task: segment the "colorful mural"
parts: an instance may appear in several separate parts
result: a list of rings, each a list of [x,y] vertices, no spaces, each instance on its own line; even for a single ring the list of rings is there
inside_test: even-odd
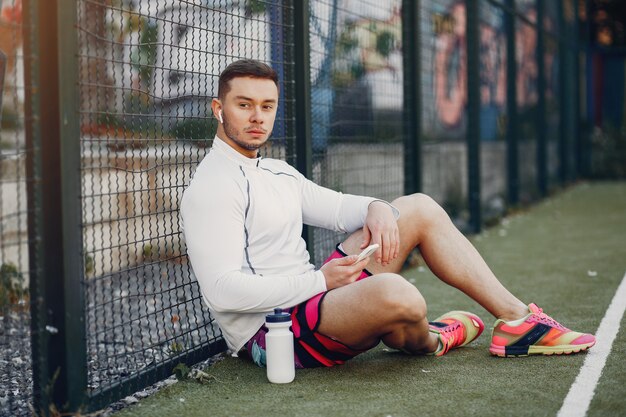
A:
[[[424,114],[426,135],[429,138],[462,140],[465,136],[467,101],[467,76],[466,7],[464,1],[454,0],[452,1],[431,1],[424,5],[427,12],[421,19],[426,33],[432,33],[427,39],[422,52],[426,56],[430,56],[432,64],[424,67],[424,86],[433,90],[424,92],[425,110]],[[481,140],[495,140],[502,136],[502,127],[506,101],[506,61],[504,37],[504,21],[502,11],[485,3],[480,6],[480,86],[481,108]]]
[[[480,112],[481,140],[486,141],[503,140],[505,132],[506,110],[506,45],[504,33],[504,14],[500,9],[484,1],[480,8],[480,99],[481,105]]]
[[[423,2],[422,26],[426,35],[422,49],[425,64],[422,69],[425,137],[429,139],[464,140],[467,114],[467,72],[466,11],[465,0],[431,0]],[[479,9],[480,29],[480,88],[481,110],[481,140],[486,141],[503,140],[505,131],[506,115],[506,51],[504,10],[482,0]],[[518,0],[515,7],[526,19],[515,19],[517,76],[515,80],[519,115],[531,114],[537,103],[537,29],[534,25],[537,17],[534,0]],[[556,72],[555,55],[553,51],[545,55],[545,66],[548,89],[546,93],[548,97],[553,98]],[[555,23],[552,13],[547,13],[543,24],[547,29],[554,30]]]
[[[428,73],[430,79],[425,86],[432,86],[432,92],[425,91],[425,107],[435,112],[426,117],[425,130],[435,136],[462,137],[465,131],[467,95],[467,64],[466,55],[467,51],[465,35],[466,27],[466,9],[463,1],[453,1],[443,2],[427,1],[424,6],[429,12],[424,14],[427,20],[422,22],[425,26],[425,33],[432,33],[432,36],[427,36],[427,41],[432,43],[424,48],[426,53],[432,55],[432,64],[422,69]]]

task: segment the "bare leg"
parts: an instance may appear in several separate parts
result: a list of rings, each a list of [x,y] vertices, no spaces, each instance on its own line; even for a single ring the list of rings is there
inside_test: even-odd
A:
[[[324,334],[333,337],[354,348],[370,348],[381,340],[388,346],[411,353],[433,352],[438,342],[436,335],[428,331],[426,303],[417,289],[398,275],[408,255],[417,245],[431,270],[444,282],[459,289],[475,300],[496,317],[506,320],[518,319],[529,313],[526,305],[508,291],[498,280],[477,251],[453,224],[443,209],[430,198],[421,193],[396,199],[393,203],[400,211],[399,227],[401,243],[400,256],[386,267],[371,261],[368,268],[375,276],[331,291],[324,299],[319,330]],[[349,254],[357,254],[362,241],[362,231],[356,231],[343,244],[343,250]]]
[[[437,336],[429,332],[426,316],[426,304],[418,290],[397,274],[382,273],[346,286],[330,291],[323,300],[319,331],[324,334],[330,336],[355,349],[367,349],[378,344],[382,340],[387,346],[410,353],[419,353],[432,352],[437,348],[438,342]]]
[[[478,252],[454,225],[445,211],[431,198],[420,193],[399,198],[392,202],[400,211],[401,215],[398,221],[401,243],[400,257],[385,267],[371,261],[367,268],[374,274],[385,272],[399,273],[405,261],[414,247],[418,246],[428,266],[441,280],[465,293],[498,318],[509,320],[521,318],[529,312],[526,305],[513,295],[500,283]],[[358,253],[362,238],[362,231],[356,231],[343,244],[344,250],[349,254]]]

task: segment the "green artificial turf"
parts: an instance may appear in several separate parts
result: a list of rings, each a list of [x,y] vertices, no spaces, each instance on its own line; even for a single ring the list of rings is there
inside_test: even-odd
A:
[[[405,276],[419,288],[429,304],[429,316],[434,317],[453,308],[474,311],[485,320],[488,329],[478,340],[441,358],[408,356],[391,351],[382,345],[342,366],[328,369],[298,370],[293,384],[274,385],[267,382],[264,370],[244,360],[228,357],[206,370],[211,382],[181,381],[115,415],[120,417],[145,416],[413,416],[421,415],[448,416],[476,415],[547,416],[556,415],[585,358],[585,354],[565,356],[502,359],[488,355],[489,335],[493,317],[462,293],[441,283],[424,267],[404,271]],[[626,183],[581,183],[541,202],[529,210],[507,217],[500,224],[471,239],[496,274],[511,291],[526,302],[535,302],[568,327],[590,333],[596,330],[626,271]],[[590,416],[623,415],[626,409],[626,366],[622,359],[626,349],[626,338],[623,331],[618,334],[589,411]]]

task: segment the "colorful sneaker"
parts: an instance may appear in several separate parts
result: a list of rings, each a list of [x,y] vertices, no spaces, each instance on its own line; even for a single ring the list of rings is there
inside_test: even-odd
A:
[[[536,304],[529,304],[530,313],[525,317],[516,321],[506,322],[499,319],[495,322],[492,333],[492,342],[489,350],[492,355],[503,357],[509,357],[524,356],[536,354],[550,355],[555,354],[570,354],[586,350],[594,345],[596,341],[594,335],[575,332],[565,327],[547,315]]]
[[[478,337],[484,331],[484,325],[481,319],[477,316],[471,313],[462,311],[452,311],[441,316],[434,321],[429,323],[429,328],[431,332],[438,334],[440,344],[440,348],[433,354],[436,356],[441,356],[447,353],[451,349],[464,346]]]

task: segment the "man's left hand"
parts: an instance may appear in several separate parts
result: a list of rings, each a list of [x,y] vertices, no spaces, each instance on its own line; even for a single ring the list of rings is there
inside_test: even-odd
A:
[[[389,205],[381,201],[373,201],[368,208],[368,212],[363,229],[363,241],[360,248],[363,249],[369,245],[377,242],[381,246],[376,252],[374,256],[377,262],[384,266],[399,256],[400,240],[397,222],[392,209]]]

